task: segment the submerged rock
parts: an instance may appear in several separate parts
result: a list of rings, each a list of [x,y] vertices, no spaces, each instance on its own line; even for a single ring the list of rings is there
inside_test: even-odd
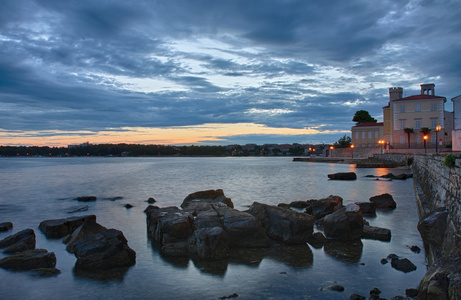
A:
[[[0,232],[11,230],[13,227],[13,223],[11,222],[2,222],[4,223],[0,223]]]
[[[51,253],[44,249],[34,249],[25,251],[6,257],[0,260],[0,267],[5,269],[16,270],[29,270],[41,268],[54,268],[56,264],[56,256],[52,251]]]
[[[78,197],[75,199],[81,202],[85,202],[96,201],[97,199],[97,197],[95,196],[80,196],[82,197]]]
[[[7,237],[0,241],[0,248],[7,248],[3,252],[8,254],[20,252],[28,250],[33,250],[36,246],[36,238],[34,230],[30,229],[26,229],[21,231]]]
[[[343,173],[339,173],[329,174],[327,175],[330,180],[356,180],[357,178],[357,176],[355,172],[341,172]]]
[[[266,231],[267,234],[270,238],[290,244],[305,244],[313,232],[314,218],[310,215],[298,212],[288,209],[254,202],[248,212],[257,218],[261,223]]]

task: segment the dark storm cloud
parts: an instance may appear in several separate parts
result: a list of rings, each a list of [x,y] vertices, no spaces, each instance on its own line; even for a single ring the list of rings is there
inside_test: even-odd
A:
[[[366,109],[378,120],[387,101],[387,87],[402,86],[409,92],[416,92],[420,83],[435,82],[437,94],[451,98],[460,94],[461,70],[461,35],[460,2],[452,0],[430,1],[405,0],[369,1],[359,0],[345,1],[247,0],[93,1],[20,0],[3,2],[0,12],[0,130],[89,130],[94,131],[125,127],[183,126],[210,123],[252,122],[274,127],[309,128],[338,131],[348,130],[353,124],[351,120],[355,110]]]

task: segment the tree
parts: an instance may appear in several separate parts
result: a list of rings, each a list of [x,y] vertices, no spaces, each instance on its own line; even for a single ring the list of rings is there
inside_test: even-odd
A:
[[[350,147],[351,143],[351,137],[344,135],[344,136],[340,138],[337,142],[334,143],[334,146],[337,148],[346,148]]]
[[[424,147],[426,153],[426,139],[427,139],[429,134],[431,130],[431,129],[427,127],[422,127],[420,131],[423,135]]]
[[[404,132],[407,134],[408,138],[408,148],[412,148],[410,146],[410,134],[413,133],[414,133],[414,129],[412,128],[404,128]]]
[[[377,121],[377,120],[370,116],[369,112],[364,110],[360,110],[356,112],[352,120],[354,123],[355,121],[357,126],[358,125],[365,123],[376,123]]]

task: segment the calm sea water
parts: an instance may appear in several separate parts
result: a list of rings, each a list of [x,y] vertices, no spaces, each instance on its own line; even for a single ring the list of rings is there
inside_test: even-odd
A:
[[[408,247],[415,245],[423,249],[422,241],[416,229],[418,218],[412,179],[404,181],[389,181],[368,179],[364,175],[382,175],[389,172],[409,174],[410,170],[384,169],[358,169],[349,165],[295,162],[290,158],[229,158],[0,158],[0,222],[12,221],[15,230],[0,234],[0,239],[26,228],[34,229],[37,236],[37,248],[44,248],[57,254],[57,268],[63,272],[56,277],[39,278],[28,272],[14,272],[0,269],[0,299],[214,299],[234,293],[239,295],[238,299],[348,299],[352,292],[368,296],[371,289],[377,287],[383,292],[381,296],[387,298],[405,294],[405,288],[416,288],[426,270],[424,253],[415,254]],[[333,195],[341,196],[346,204],[353,202],[366,201],[372,196],[384,193],[392,194],[397,203],[397,209],[391,212],[379,212],[375,218],[367,218],[371,225],[388,228],[392,231],[392,242],[363,240],[363,246],[353,249],[353,255],[347,259],[336,256],[334,249],[326,248],[316,249],[308,246],[297,249],[281,249],[278,254],[254,254],[258,259],[233,260],[221,265],[219,270],[188,259],[173,260],[163,257],[151,246],[146,234],[146,221],[144,211],[148,197],[155,197],[158,206],[179,206],[187,195],[196,191],[222,188],[226,196],[231,197],[236,209],[244,210],[255,201],[274,205],[299,200],[318,199]],[[75,257],[65,251],[65,245],[59,240],[47,240],[38,229],[40,221],[94,213],[101,225],[123,231],[131,248],[137,252],[137,264],[112,279],[92,278],[73,272]],[[391,268],[390,264],[382,265],[379,261],[392,253],[410,259],[417,267],[416,272],[404,273]],[[354,171],[360,178],[356,181],[328,181],[327,173]],[[98,196],[97,202],[83,204],[72,199],[86,195]],[[88,204],[89,211],[71,214],[67,213],[72,207]],[[345,286],[344,293],[320,289],[335,284]],[[128,203],[135,205],[131,210],[123,207]],[[124,197],[117,201],[108,200],[115,197]]]

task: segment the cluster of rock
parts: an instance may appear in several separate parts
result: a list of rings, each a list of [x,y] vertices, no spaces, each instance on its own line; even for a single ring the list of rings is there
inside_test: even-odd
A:
[[[333,245],[335,241],[356,242],[363,238],[368,238],[389,241],[391,235],[389,230],[370,226],[363,219],[362,207],[366,209],[366,213],[375,212],[376,208],[393,206],[388,204],[388,195],[382,195],[369,203],[343,205],[343,198],[336,196],[331,196],[327,198],[318,200],[296,201],[289,204],[280,204],[276,206],[254,202],[247,211],[234,210],[232,201],[224,195],[221,189],[197,192],[186,197],[181,205],[181,209],[175,206],[162,208],[155,206],[148,206],[146,210],[148,236],[157,244],[163,254],[175,256],[190,256],[205,259],[222,259],[229,256],[229,249],[245,247],[252,248],[269,247],[274,241],[292,245],[300,245],[309,243],[316,247],[321,247],[327,244]],[[314,233],[314,222],[323,226],[325,236],[320,232]],[[359,246],[361,251],[361,243],[351,244]],[[305,209],[304,213],[296,209]]]
[[[114,268],[127,267],[135,264],[136,254],[128,245],[126,239],[121,231],[114,229],[108,229],[97,223],[95,215],[88,215],[61,219],[46,220],[40,223],[39,228],[47,238],[63,238],[63,242],[67,244],[66,250],[74,254],[77,259],[75,267],[77,269],[94,271],[109,270]],[[35,249],[36,244],[35,232],[31,229],[25,229],[0,241],[0,248],[5,248],[4,253],[13,254],[0,260],[0,267],[15,270],[28,270],[48,268],[54,268],[56,264],[56,258],[55,254],[44,249]]]
[[[3,253],[11,255],[0,260],[0,267],[11,270],[41,270],[42,273],[46,269],[54,269],[47,272],[51,273],[59,273],[59,270],[55,269],[56,262],[56,258],[55,254],[44,249],[36,249],[36,238],[34,230],[30,229],[25,229],[7,237],[1,240],[0,241],[0,248],[4,248]]]

